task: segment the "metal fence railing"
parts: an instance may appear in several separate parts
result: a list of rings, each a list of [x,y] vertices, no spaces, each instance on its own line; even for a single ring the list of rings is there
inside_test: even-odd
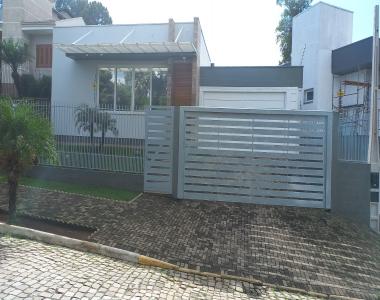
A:
[[[73,106],[51,106],[49,102],[35,101],[26,101],[36,112],[51,122],[54,131],[56,143],[56,148],[58,156],[58,166],[78,168],[84,168],[120,172],[143,173],[144,146],[145,132],[145,117],[144,112],[109,111],[85,105]],[[42,157],[41,164],[49,164]]]
[[[369,138],[369,114],[368,110],[363,107],[359,107],[357,108],[345,109],[340,112],[339,125],[339,158],[343,160],[356,161],[367,161],[367,157]]]

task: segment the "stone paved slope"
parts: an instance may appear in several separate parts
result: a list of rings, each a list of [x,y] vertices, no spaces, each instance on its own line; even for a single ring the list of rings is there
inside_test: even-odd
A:
[[[169,299],[234,299],[238,300],[249,299],[315,299],[304,296],[277,291],[264,287],[259,287],[234,281],[215,279],[191,275],[148,267],[144,267],[96,255],[93,255],[59,247],[47,245],[32,241],[0,236],[0,299],[83,299],[114,299]]]
[[[380,293],[380,237],[368,229],[334,216],[322,210],[314,209],[190,201],[179,201],[166,197],[146,194],[136,201],[130,204],[29,188],[21,188],[19,206],[21,212],[92,227],[99,229],[91,237],[92,241],[121,248],[170,262],[181,266],[219,273],[223,272],[234,275],[257,278],[269,283],[310,290],[315,292],[361,298],[376,298]],[[6,208],[6,188],[0,185],[0,207]]]

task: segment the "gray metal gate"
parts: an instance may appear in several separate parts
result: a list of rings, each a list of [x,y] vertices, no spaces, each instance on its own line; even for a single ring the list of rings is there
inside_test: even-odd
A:
[[[187,199],[242,202],[275,205],[286,205],[323,208],[330,208],[331,196],[332,132],[333,114],[325,112],[225,109],[190,107],[181,107],[180,109],[166,108],[153,108],[146,112],[146,122],[145,191],[167,193],[181,199]]]
[[[178,197],[188,199],[245,202],[262,204],[283,205],[289,205],[324,208],[329,206],[329,177],[331,165],[329,155],[329,125],[332,114],[316,112],[302,112],[269,110],[271,111],[229,109],[192,108],[181,108],[179,148]]]
[[[152,107],[147,109],[145,115],[146,119],[145,124],[145,149],[144,172],[144,191],[151,192],[171,194],[172,190],[173,164],[173,123],[174,111],[173,107]]]

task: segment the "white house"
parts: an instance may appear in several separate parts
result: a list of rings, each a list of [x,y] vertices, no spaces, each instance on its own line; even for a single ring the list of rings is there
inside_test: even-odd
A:
[[[291,57],[291,66],[303,66],[303,83],[301,108],[308,110],[321,110],[332,111],[333,82],[333,74],[331,69],[332,61],[332,51],[338,48],[352,43],[353,17],[353,12],[323,2],[319,2],[298,15],[293,20],[292,50]]]

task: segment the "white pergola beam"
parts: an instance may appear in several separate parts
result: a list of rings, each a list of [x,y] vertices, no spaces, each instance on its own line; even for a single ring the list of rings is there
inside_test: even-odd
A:
[[[144,54],[153,53],[178,53],[197,52],[193,44],[189,42],[181,42],[183,43],[175,42],[165,42],[161,43],[136,43],[130,44],[126,43],[110,44],[93,44],[89,45],[81,44],[65,44],[57,45],[57,48],[68,54],[76,54],[80,53],[85,54],[103,54],[138,53]]]

